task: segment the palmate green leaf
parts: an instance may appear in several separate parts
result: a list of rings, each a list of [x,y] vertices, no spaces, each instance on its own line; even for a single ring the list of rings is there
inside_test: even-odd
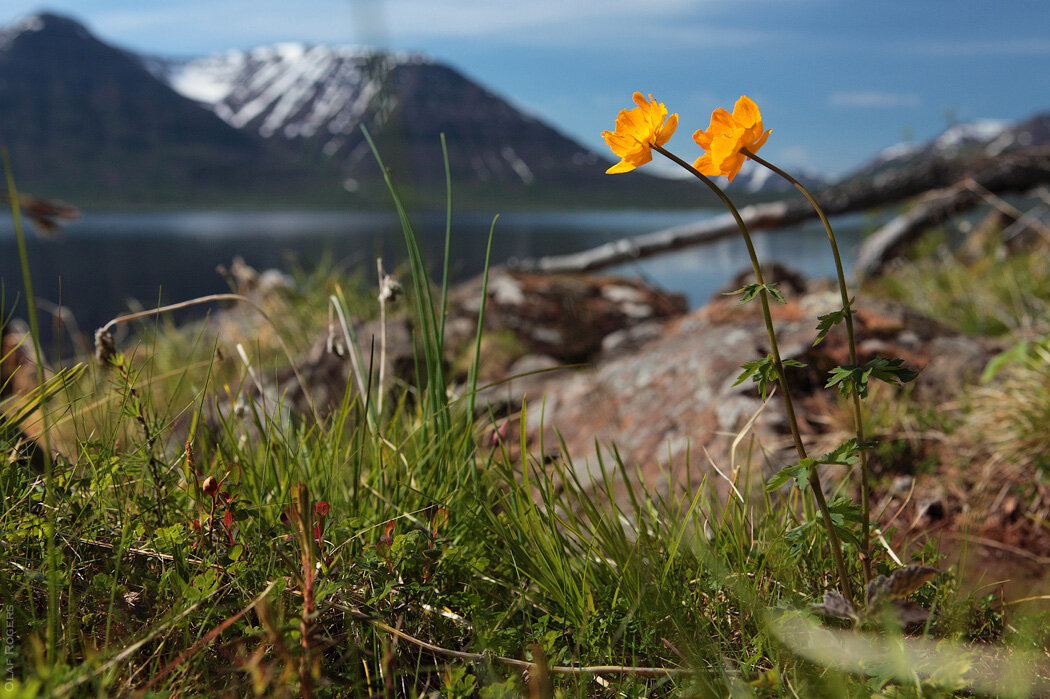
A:
[[[803,490],[808,486],[809,468],[820,464],[851,465],[855,464],[859,458],[860,449],[873,445],[868,444],[858,445],[857,440],[853,438],[843,443],[830,452],[816,458],[807,457],[794,464],[783,467],[767,481],[766,490],[771,492],[778,489],[790,480],[794,478],[797,487]]]
[[[831,519],[835,529],[840,538],[858,548],[862,545],[856,533],[856,526],[863,522],[864,518],[859,504],[846,497],[840,497],[827,504],[831,514]]]
[[[762,398],[766,399],[768,386],[777,382],[779,378],[772,356],[768,354],[766,357],[742,364],[743,371],[737,378],[733,385],[739,385],[749,378],[758,385]],[[803,363],[792,359],[782,361],[783,366],[800,368],[807,366]]]
[[[912,381],[918,376],[919,372],[903,367],[903,359],[893,359],[881,357],[877,357],[859,366],[847,365],[836,367],[831,370],[825,389],[837,386],[841,394],[845,397],[855,394],[862,398],[867,398],[869,379],[874,378],[891,384],[900,385]]]
[[[804,490],[808,485],[809,467],[818,463],[813,458],[806,458],[797,463],[786,466],[776,473],[767,481],[766,490],[771,492],[778,489],[790,480],[794,478],[796,487]]]
[[[823,464],[848,465],[853,465],[858,461],[861,448],[858,444],[857,440],[853,438],[841,444],[833,450],[819,458],[818,462]]]
[[[740,303],[744,304],[754,299],[760,292],[764,290],[775,299],[781,303],[786,303],[785,298],[777,287],[777,283],[760,284],[756,283],[752,283],[745,286],[740,289],[729,292],[724,292],[724,295],[742,295]]]
[[[771,355],[767,355],[766,357],[748,362],[742,365],[743,371],[737,378],[733,385],[739,385],[749,378],[758,385],[760,393],[763,399],[766,397],[768,385],[777,381],[777,373],[775,369]]]
[[[845,317],[845,310],[839,310],[827,314],[818,316],[818,327],[817,325],[818,334],[813,344],[814,347],[821,343],[826,337],[832,328],[843,321]]]

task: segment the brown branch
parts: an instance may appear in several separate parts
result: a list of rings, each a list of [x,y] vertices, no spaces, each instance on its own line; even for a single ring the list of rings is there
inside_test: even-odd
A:
[[[288,360],[316,422],[320,424],[322,420],[308,387],[289,348],[280,333],[279,327],[264,309],[252,300],[240,294],[226,293],[218,293],[160,307],[122,315],[113,318],[95,332],[96,354],[105,365],[115,349],[110,331],[115,325],[143,318],[186,308],[196,305],[221,301],[233,301],[245,303],[258,313],[275,331],[274,336]]]
[[[955,188],[970,179],[986,190],[995,193],[1025,191],[1050,180],[1050,147],[1037,147],[1018,151],[995,158],[980,158],[969,160],[936,160],[872,177],[856,177],[818,192],[816,197],[827,215],[832,216],[865,210],[910,199],[928,192]],[[693,246],[717,241],[735,235],[738,229],[733,217],[725,215],[711,219],[612,242],[578,253],[517,261],[513,265],[521,270],[552,273],[592,271]],[[745,207],[740,212],[745,224],[752,232],[760,230],[778,231],[817,217],[814,210],[805,200],[794,198]]]

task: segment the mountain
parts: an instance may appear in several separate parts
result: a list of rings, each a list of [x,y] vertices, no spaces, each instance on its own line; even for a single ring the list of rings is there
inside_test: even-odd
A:
[[[19,188],[40,195],[63,198],[90,206],[113,204],[149,206],[179,201],[209,204],[234,198],[265,198],[284,192],[304,194],[318,188],[318,174],[293,156],[262,145],[259,139],[236,128],[179,94],[145,70],[137,57],[101,42],[77,21],[43,12],[0,31],[0,141],[8,144]]]
[[[611,178],[605,175],[606,161],[542,121],[527,114],[450,67],[417,54],[384,53],[359,48],[285,43],[242,51],[231,51],[182,63],[155,61],[146,65],[182,95],[203,104],[230,125],[271,142],[281,142],[308,158],[317,158],[337,168],[343,186],[352,193],[377,182],[381,175],[360,127],[367,127],[399,182],[411,182],[418,190],[443,195],[445,183],[441,136],[446,138],[451,177],[458,200],[539,201],[620,204],[630,192],[677,204],[695,201],[695,191],[641,173],[633,178]]]
[[[855,178],[874,177],[900,170],[920,162],[935,160],[952,160],[957,158],[992,157],[1021,148],[1050,144],[1050,113],[1042,113],[1016,124],[1004,120],[982,119],[951,126],[934,138],[924,143],[903,142],[885,149],[874,158],[849,174],[843,180]]]
[[[621,206],[627,201],[676,206],[696,205],[696,189],[640,173],[614,179],[603,174],[609,162],[448,66],[418,56],[336,47],[284,44],[184,61],[140,56],[102,42],[75,20],[43,12],[0,31],[0,140],[9,146],[20,189],[88,207],[233,206],[390,205],[382,174],[360,129],[367,127],[409,203],[444,206],[445,182],[441,136],[446,140],[456,204],[503,208],[518,206]]]

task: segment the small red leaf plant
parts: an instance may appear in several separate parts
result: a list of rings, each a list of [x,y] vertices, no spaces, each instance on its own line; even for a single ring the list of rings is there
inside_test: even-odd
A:
[[[324,534],[326,526],[326,519],[330,511],[330,504],[325,500],[320,500],[314,505],[313,512],[312,533],[320,555],[320,561],[329,568],[330,558],[326,553]],[[279,518],[281,524],[287,526],[293,526],[293,514],[291,506],[284,508]],[[286,534],[284,540],[290,540],[294,538],[294,534]]]
[[[192,548],[196,549],[206,538],[208,548],[215,549],[215,532],[219,531],[225,536],[227,548],[231,548],[235,545],[239,529],[235,524],[235,506],[236,494],[230,491],[231,486],[228,482],[229,471],[220,480],[210,475],[201,480],[194,474],[197,483],[199,518],[190,519],[189,527],[200,535]],[[221,516],[217,514],[221,507]]]

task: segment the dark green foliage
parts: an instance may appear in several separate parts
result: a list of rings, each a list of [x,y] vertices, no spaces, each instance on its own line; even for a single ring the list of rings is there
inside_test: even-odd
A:
[[[849,396],[855,394],[862,398],[866,398],[868,393],[868,381],[872,378],[891,384],[902,384],[912,381],[917,377],[919,372],[903,367],[903,359],[893,359],[877,357],[859,366],[846,365],[834,368],[830,373],[826,388],[836,387],[843,396]]]

